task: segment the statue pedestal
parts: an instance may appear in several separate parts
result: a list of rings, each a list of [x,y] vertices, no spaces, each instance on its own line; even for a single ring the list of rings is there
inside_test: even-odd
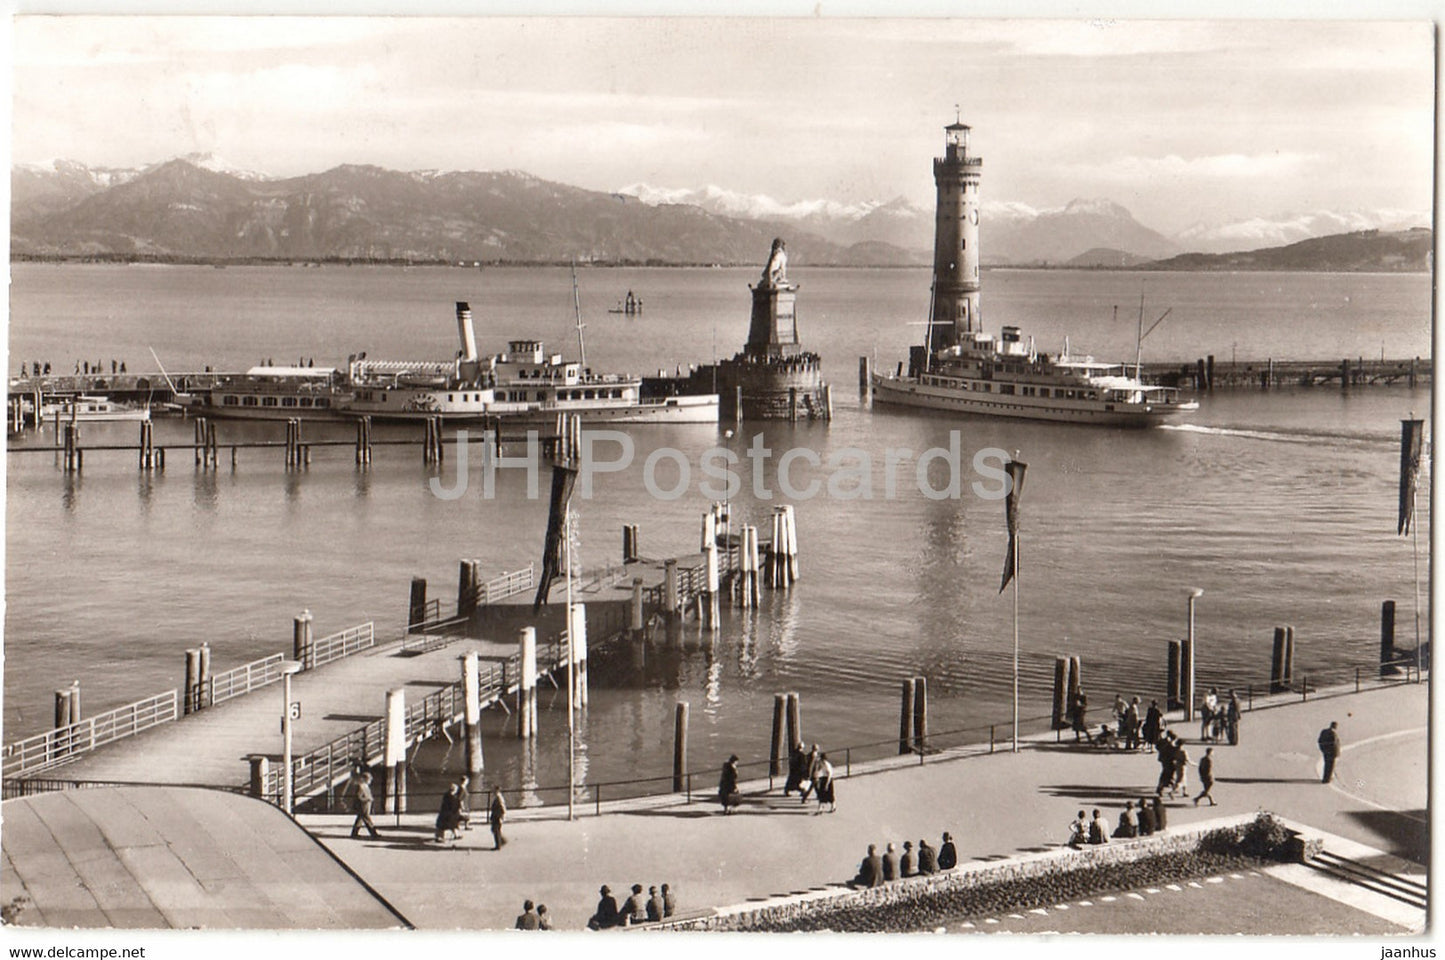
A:
[[[800,353],[796,324],[795,303],[797,284],[761,284],[751,288],[753,302],[750,329],[744,352],[751,357],[766,358],[791,356]]]

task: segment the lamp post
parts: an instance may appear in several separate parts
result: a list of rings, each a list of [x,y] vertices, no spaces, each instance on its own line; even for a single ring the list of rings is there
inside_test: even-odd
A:
[[[293,792],[294,788],[292,762],[291,677],[301,671],[303,666],[302,662],[291,660],[284,660],[281,664],[283,684],[283,703],[282,726],[283,739],[282,776],[282,807],[289,816],[293,810]]]
[[[1195,666],[1197,658],[1195,647],[1195,603],[1203,594],[1203,590],[1199,588],[1192,588],[1187,602],[1188,616],[1188,629],[1187,640],[1189,656],[1188,687],[1184,702],[1185,721],[1190,722],[1194,721],[1195,678]]]

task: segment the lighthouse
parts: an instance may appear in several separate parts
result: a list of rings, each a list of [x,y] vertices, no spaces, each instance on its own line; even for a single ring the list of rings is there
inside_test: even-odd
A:
[[[964,333],[982,331],[979,310],[979,250],[978,246],[979,190],[982,162],[981,158],[970,156],[968,150],[969,126],[957,121],[945,127],[945,148],[943,157],[934,159],[934,175],[936,187],[936,209],[932,304],[929,317],[927,346],[931,352],[959,344]]]

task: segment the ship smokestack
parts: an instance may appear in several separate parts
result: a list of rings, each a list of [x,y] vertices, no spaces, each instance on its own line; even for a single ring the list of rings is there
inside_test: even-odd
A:
[[[459,336],[462,352],[462,359],[466,361],[475,362],[478,358],[472,317],[468,302],[459,300],[456,304],[456,312]]]

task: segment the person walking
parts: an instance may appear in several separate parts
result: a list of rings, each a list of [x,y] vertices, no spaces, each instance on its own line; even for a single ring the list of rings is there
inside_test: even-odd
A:
[[[788,796],[795,790],[801,791],[801,785],[804,778],[806,757],[803,751],[803,743],[795,742],[789,747],[788,772],[783,791],[784,797]]]
[[[1174,752],[1175,748],[1170,734],[1162,733],[1156,742],[1156,755],[1160,769],[1160,773],[1155,792],[1156,796],[1161,795],[1165,789],[1171,785],[1173,779],[1174,765]]]
[[[942,843],[939,849],[938,858],[938,865],[941,870],[948,870],[954,868],[957,864],[957,853],[955,845],[950,833],[945,831],[942,836]]]
[[[1201,723],[1200,732],[1200,741],[1211,741],[1215,739],[1214,732],[1219,705],[1217,688],[1211,687],[1201,703],[1200,716]]]
[[[1146,713],[1142,728],[1142,736],[1147,749],[1154,748],[1162,731],[1162,713],[1159,708],[1157,700],[1151,700],[1151,704]]]
[[[1228,692],[1228,701],[1225,707],[1225,717],[1227,737],[1228,742],[1231,746],[1238,745],[1239,739],[1239,725],[1241,713],[1241,708],[1237,695],[1233,689]]]
[[[539,921],[538,916],[534,911],[534,903],[530,900],[524,900],[524,912],[517,917],[514,928],[520,930],[535,930],[539,929]]]
[[[1126,708],[1122,722],[1123,728],[1123,734],[1126,749],[1134,751],[1140,747],[1140,728],[1141,720],[1139,711],[1140,697],[1134,696]]]
[[[460,816],[460,785],[454,782],[449,787],[447,793],[442,796],[435,824],[435,841],[441,843],[450,835],[451,840],[459,838]]]
[[[730,814],[731,808],[740,804],[740,796],[738,792],[739,773],[738,768],[739,757],[733,753],[723,765],[720,778],[718,792],[718,800],[722,807],[724,814]]]
[[[364,769],[360,772],[353,800],[353,811],[356,816],[350,832],[351,838],[355,839],[358,835],[361,828],[365,826],[371,839],[380,839],[380,835],[376,829],[370,815],[373,802],[373,795],[371,787],[371,775],[369,771]]]
[[[498,850],[507,843],[507,839],[503,836],[503,823],[507,813],[507,808],[500,787],[495,784],[492,789],[488,813],[488,820],[494,840],[494,849]]]
[[[1088,728],[1087,713],[1088,699],[1081,687],[1075,693],[1071,709],[1073,728],[1076,738],[1076,744],[1079,740],[1081,735],[1088,739],[1089,744],[1093,744],[1093,737]]]
[[[817,813],[823,812],[823,805],[827,804],[830,812],[836,812],[836,806],[834,770],[825,753],[819,755],[819,764],[814,776],[814,783],[818,807]]]
[[[820,750],[819,745],[815,743],[806,757],[803,766],[803,779],[800,792],[800,802],[805,803],[816,784],[814,780],[819,762]]]
[[[1341,740],[1338,730],[1338,721],[1332,721],[1329,726],[1320,732],[1317,741],[1323,760],[1322,783],[1328,783],[1332,781],[1335,765],[1341,750]]]
[[[1210,806],[1217,805],[1211,793],[1214,781],[1213,772],[1213,766],[1212,747],[1208,747],[1198,763],[1198,772],[1202,789],[1194,799],[1194,804],[1197,808],[1200,800],[1208,798]]]
[[[1172,799],[1177,789],[1183,797],[1188,797],[1187,773],[1190,761],[1185,744],[1181,739],[1174,743],[1173,754],[1173,776],[1170,788],[1170,796]]]
[[[618,925],[619,908],[609,886],[603,885],[599,892],[600,898],[595,914],[588,920],[588,928],[594,930],[607,929]]]

